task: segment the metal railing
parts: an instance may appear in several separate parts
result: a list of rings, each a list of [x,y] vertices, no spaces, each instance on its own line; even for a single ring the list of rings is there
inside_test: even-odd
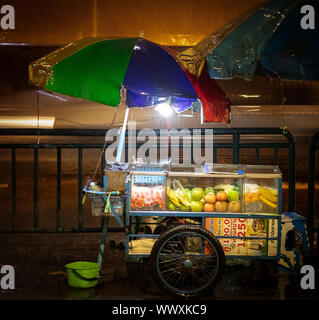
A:
[[[318,132],[312,136],[309,142],[308,155],[308,210],[307,215],[308,227],[309,231],[308,231],[310,239],[310,243],[313,244],[314,230],[314,215],[315,193],[315,179],[316,171],[315,173],[316,155],[316,151],[319,150],[319,132]],[[317,250],[319,250],[318,245],[317,246]]]
[[[104,143],[30,143],[22,144],[4,143],[0,145],[0,149],[7,149],[11,150],[11,177],[12,181],[11,186],[11,230],[0,230],[0,232],[24,232],[22,231],[17,231],[16,225],[17,221],[17,205],[16,164],[16,150],[21,149],[32,149],[34,154],[33,169],[33,230],[28,232],[100,232],[102,228],[88,228],[84,226],[83,221],[82,191],[83,185],[83,150],[88,149],[102,149]],[[290,132],[281,128],[215,128],[213,131],[214,136],[227,136],[230,138],[225,142],[214,142],[213,147],[213,152],[214,162],[216,162],[219,149],[232,149],[232,162],[237,165],[240,160],[240,149],[246,148],[255,149],[255,163],[259,165],[259,152],[261,148],[274,149],[274,159],[273,164],[278,164],[278,151],[281,149],[288,149],[289,158],[288,161],[288,211],[294,211],[295,193],[295,144],[294,139]],[[51,230],[39,228],[39,200],[38,169],[39,163],[38,153],[39,149],[56,149],[56,228]],[[78,177],[77,197],[78,207],[78,224],[77,228],[66,230],[61,224],[62,205],[61,200],[61,151],[65,149],[77,149]],[[105,137],[106,130],[58,129],[53,129],[49,130],[43,129],[0,129],[0,136],[35,136],[96,137]],[[241,135],[250,136],[268,136],[272,135],[285,137],[284,142],[241,142]],[[196,130],[204,135],[206,129],[188,129],[192,132]],[[122,231],[122,229],[116,228],[112,228],[108,231]],[[158,134],[160,130],[153,130]],[[136,143],[137,147],[142,144]],[[102,160],[102,171],[104,164]],[[127,158],[127,148],[126,150],[126,160]]]

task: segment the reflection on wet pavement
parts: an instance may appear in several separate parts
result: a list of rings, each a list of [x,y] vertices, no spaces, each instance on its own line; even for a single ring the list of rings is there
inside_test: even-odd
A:
[[[15,266],[16,274],[16,290],[0,290],[0,300],[127,300],[175,300],[176,298],[168,295],[159,289],[152,280],[147,264],[130,264],[126,266],[124,260],[124,251],[113,249],[108,252],[101,273],[101,278],[97,286],[93,288],[83,289],[72,288],[68,286],[66,274],[62,264],[56,265],[47,265],[44,261],[31,264],[20,264]],[[300,300],[319,299],[319,290],[302,290],[300,286],[300,280],[289,276],[281,271],[277,270],[275,265],[269,262],[251,261],[248,266],[238,265],[226,267],[223,277],[214,290],[209,294],[198,299],[205,300]]]

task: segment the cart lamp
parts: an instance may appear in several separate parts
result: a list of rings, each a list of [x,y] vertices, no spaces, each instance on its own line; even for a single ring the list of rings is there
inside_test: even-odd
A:
[[[172,116],[173,112],[173,110],[169,103],[165,102],[164,103],[158,104],[155,108],[154,110],[160,113],[162,116],[167,118]]]

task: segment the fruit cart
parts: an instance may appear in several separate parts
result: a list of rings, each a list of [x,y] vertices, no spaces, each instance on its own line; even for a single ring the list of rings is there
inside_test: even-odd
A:
[[[161,164],[136,164],[131,165],[125,176],[122,171],[117,173],[122,175],[122,190],[116,190],[109,187],[108,181],[118,183],[120,179],[110,176],[110,172],[105,172],[103,189],[97,191],[95,186],[85,189],[91,198],[92,212],[99,214],[112,214],[122,226],[126,228],[126,259],[132,261],[149,260],[154,279],[160,288],[174,295],[188,297],[200,295],[214,287],[222,276],[226,259],[237,258],[262,259],[275,261],[283,270],[293,273],[302,265],[302,256],[308,249],[308,241],[304,218],[293,212],[282,213],[282,174],[277,166],[232,165],[212,164],[197,165]],[[106,237],[106,228],[102,233]]]

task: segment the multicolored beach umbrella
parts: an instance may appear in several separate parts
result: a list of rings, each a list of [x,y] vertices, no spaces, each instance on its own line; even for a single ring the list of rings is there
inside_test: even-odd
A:
[[[311,19],[315,19],[314,13],[319,12],[319,3],[315,0],[273,0],[256,7],[208,36],[195,46],[184,51],[178,57],[187,70],[193,74],[199,75],[205,65],[211,78],[220,79],[242,78],[250,81],[255,74],[291,80],[319,80],[319,30],[316,25],[314,29],[302,27],[302,19],[309,24]]]
[[[229,122],[229,102],[224,93],[213,80],[208,79],[210,82],[209,87],[215,89],[211,92],[197,89],[194,80],[183,68],[172,54],[163,47],[143,38],[118,38],[114,39],[92,38],[87,38],[72,43],[51,53],[29,65],[29,76],[31,83],[46,90],[89,100],[111,106],[118,106],[121,101],[121,89],[126,88],[126,106],[131,107],[144,107],[153,106],[163,103],[168,103],[178,114],[192,107],[197,108],[202,105],[204,112],[204,122]],[[215,100],[218,111],[217,113],[214,105],[207,103]]]

